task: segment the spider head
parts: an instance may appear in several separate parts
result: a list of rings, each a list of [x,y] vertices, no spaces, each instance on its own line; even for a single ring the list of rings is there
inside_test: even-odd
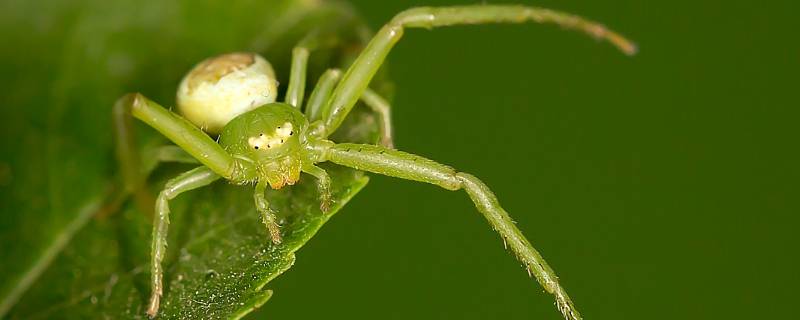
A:
[[[304,138],[308,123],[304,115],[291,105],[280,103],[269,103],[238,116],[229,122],[223,129],[218,142],[234,157],[246,163],[252,164],[252,180],[266,179],[272,188],[278,189],[288,184],[294,184],[299,178],[302,161]]]

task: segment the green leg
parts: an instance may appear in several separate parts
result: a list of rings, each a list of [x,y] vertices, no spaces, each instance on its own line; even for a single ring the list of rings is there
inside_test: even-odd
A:
[[[293,49],[289,84],[287,90],[285,102],[298,108],[302,106],[304,95],[307,70],[307,66],[309,55],[309,49],[303,46],[298,46]]]
[[[320,78],[310,96],[305,112],[307,118],[311,122],[317,121],[329,106],[327,103],[334,88],[341,75],[340,69],[328,69]],[[371,89],[366,88],[361,98],[366,105],[378,115],[379,119],[381,140],[381,144],[390,148],[394,148],[392,136],[392,127],[390,106],[387,101]],[[317,123],[311,128],[312,132],[320,130],[319,123]]]
[[[118,99],[115,104],[112,111],[114,127],[115,147],[115,154],[123,177],[124,189],[128,192],[133,192],[138,189],[144,182],[144,178],[141,163],[141,156],[139,155],[135,140],[133,128],[133,117],[130,111],[129,101],[125,99]]]
[[[201,164],[198,160],[190,155],[185,151],[179,147],[174,145],[166,145],[160,147],[156,149],[152,156],[156,161],[161,162],[169,162],[191,164]]]
[[[320,196],[320,208],[323,213],[328,213],[331,203],[331,191],[330,189],[331,181],[329,176],[325,170],[312,164],[304,165],[302,171],[307,173],[313,176],[317,179],[318,183],[317,185]]]
[[[276,245],[282,242],[280,231],[280,227],[277,221],[277,218],[273,210],[269,208],[269,204],[264,194],[267,184],[264,180],[260,180],[255,187],[254,198],[256,207],[262,217],[262,221],[266,226],[271,238],[272,243]]]
[[[129,113],[151,126],[203,164],[224,178],[238,183],[245,178],[238,174],[243,171],[239,166],[244,165],[242,162],[236,161],[218,144],[205,133],[195,126],[180,116],[165,109],[154,102],[137,93],[125,95],[116,102],[115,109],[115,115],[119,113]],[[135,159],[128,154],[128,159]],[[127,175],[132,173],[123,173]]]
[[[311,94],[305,110],[305,114],[309,122],[313,122],[320,119],[325,107],[336,84],[341,77],[341,71],[337,69],[328,69],[321,76]]]
[[[339,40],[335,34],[335,30],[330,29],[328,30],[315,30],[306,35],[296,46],[293,50],[292,55],[292,63],[290,73],[289,85],[287,89],[286,100],[285,102],[298,108],[302,108],[307,75],[307,66],[310,52],[319,49],[332,47],[338,44]],[[336,80],[338,81],[340,71],[336,71]],[[323,81],[321,77],[318,86]]]
[[[499,234],[530,273],[534,275],[545,290],[554,295],[559,309],[568,320],[582,319],[563,288],[559,285],[558,278],[542,257],[516,226],[506,211],[502,208],[494,195],[488,187],[472,175],[458,172],[450,167],[416,155],[372,145],[350,144],[335,144],[329,141],[322,141],[312,145],[310,150],[319,161],[330,161],[344,166],[394,177],[434,184],[449,190],[465,189],[477,208]]]
[[[135,136],[133,129],[133,118],[129,105],[125,99],[120,99],[115,104],[112,111],[114,128],[115,146],[115,152],[123,182],[123,192],[127,195],[132,194],[135,202],[141,212],[151,214],[152,205],[154,198],[145,185],[146,179],[159,162],[177,162],[197,164],[199,162],[177,146],[165,146],[157,148],[152,154],[146,154],[143,158],[136,145]]]
[[[374,112],[378,115],[379,119],[381,139],[380,144],[388,148],[394,148],[392,133],[391,109],[389,103],[382,97],[371,89],[367,88],[362,95],[361,100]]]
[[[147,174],[143,169],[142,160],[135,142],[135,135],[133,129],[133,118],[130,107],[125,99],[120,99],[114,104],[112,112],[114,128],[115,146],[115,154],[119,167],[122,176],[123,190],[125,194],[132,194],[134,201],[141,212],[151,214],[153,199],[152,195],[146,187],[145,182]]]
[[[163,271],[161,263],[164,257],[166,250],[170,208],[169,210],[168,202],[184,192],[205,186],[219,179],[220,176],[208,168],[203,166],[188,171],[169,181],[159,195],[156,201],[154,225],[152,237],[151,258],[151,283],[152,289],[150,301],[147,313],[151,318],[156,316],[159,308],[160,298],[163,293]]]
[[[470,5],[468,6],[440,7],[422,7],[409,9],[398,14],[376,34],[356,60],[347,71],[332,95],[329,110],[323,115],[324,123],[324,131],[322,137],[326,137],[336,130],[362,94],[394,45],[401,39],[405,28],[430,28],[455,25],[473,24],[534,22],[539,23],[552,23],[567,28],[581,31],[598,38],[607,40],[629,55],[636,52],[636,46],[620,35],[599,24],[571,14],[539,8],[514,5]]]

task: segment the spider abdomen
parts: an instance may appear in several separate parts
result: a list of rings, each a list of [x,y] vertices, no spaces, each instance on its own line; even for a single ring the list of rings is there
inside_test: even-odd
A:
[[[179,112],[191,122],[205,131],[212,134],[218,134],[229,121],[239,115],[252,110],[262,105],[276,101],[277,93],[277,80],[272,67],[266,59],[254,53],[229,53],[207,59],[197,65],[183,78],[177,93],[177,103]]]

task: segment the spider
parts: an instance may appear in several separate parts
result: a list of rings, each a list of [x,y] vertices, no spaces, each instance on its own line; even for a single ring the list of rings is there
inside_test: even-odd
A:
[[[114,106],[115,128],[118,141],[117,152],[127,189],[134,189],[143,183],[135,169],[137,157],[131,141],[131,118],[135,117],[157,130],[202,165],[169,180],[156,199],[151,259],[151,294],[147,312],[151,318],[157,315],[162,294],[162,260],[165,254],[170,200],[185,192],[208,185],[223,178],[234,185],[254,185],[254,202],[274,246],[281,243],[281,228],[264,194],[267,187],[277,189],[296,183],[302,171],[316,178],[321,210],[326,213],[331,203],[329,174],[315,164],[328,161],[339,165],[379,174],[437,185],[448,190],[464,190],[511,250],[546,291],[554,295],[557,307],[566,319],[582,319],[553,271],[513,222],[489,188],[476,177],[420,156],[393,149],[392,144],[388,103],[367,87],[392,48],[401,38],[405,28],[429,28],[462,24],[521,23],[525,22],[550,23],[577,30],[608,41],[627,54],[635,53],[636,47],[625,38],[599,24],[571,14],[539,8],[513,5],[473,5],[447,7],[417,7],[401,12],[379,30],[344,74],[336,69],[329,69],[321,76],[304,107],[306,67],[311,47],[302,42],[293,50],[289,84],[283,102],[276,102],[277,84],[273,70],[266,60],[254,53],[233,53],[211,58],[197,65],[182,81],[178,91],[178,108],[182,116],[168,110],[138,93],[124,95]],[[359,99],[381,116],[381,145],[335,143],[327,139],[341,124]],[[211,137],[218,134],[217,142]]]

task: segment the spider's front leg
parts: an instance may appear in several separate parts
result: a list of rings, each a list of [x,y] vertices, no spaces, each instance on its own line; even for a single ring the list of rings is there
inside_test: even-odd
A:
[[[320,195],[320,208],[323,213],[327,213],[331,205],[332,200],[330,187],[331,183],[330,177],[327,172],[323,169],[314,165],[309,163],[303,166],[302,171],[307,173],[313,176],[317,179],[317,185],[318,191]]]
[[[256,207],[262,217],[262,221],[265,225],[270,235],[271,241],[276,245],[282,243],[282,238],[280,233],[280,229],[275,212],[270,209],[268,201],[267,201],[264,193],[267,186],[267,182],[263,180],[257,183],[254,192],[254,198]]]
[[[151,284],[152,290],[147,313],[151,318],[156,316],[160,305],[160,298],[163,293],[163,271],[161,263],[166,252],[170,209],[169,208],[168,202],[184,192],[205,186],[219,179],[221,177],[207,167],[203,166],[194,169],[182,174],[168,182],[160,193],[156,201],[156,208],[154,226],[152,236],[151,259]]]
[[[465,6],[441,7],[421,7],[409,9],[398,14],[373,37],[359,56],[349,68],[332,94],[331,99],[323,115],[323,122],[318,137],[326,138],[336,130],[364,92],[374,76],[395,44],[401,39],[406,28],[431,28],[456,25],[500,23],[521,23],[530,22],[555,24],[566,28],[578,30],[611,43],[627,54],[634,54],[637,50],[634,44],[622,36],[597,23],[572,14],[542,8],[514,5],[469,5]]]
[[[118,147],[117,152],[124,155],[118,157],[122,160],[135,161],[139,155],[132,155],[133,151],[124,150],[134,150],[132,139],[132,133],[127,118],[131,115],[155,129],[201,163],[228,180],[238,181],[242,179],[238,174],[236,160],[204,132],[182,117],[166,109],[138,93],[132,93],[121,97],[115,104],[115,119],[119,133],[116,134],[123,138],[120,142],[127,142],[123,147]],[[138,166],[123,166],[123,168],[135,168],[131,171],[123,174],[135,177],[138,172],[134,172]]]
[[[319,161],[329,161],[352,168],[404,179],[434,184],[449,190],[465,189],[477,208],[500,235],[517,257],[536,278],[545,290],[555,296],[557,306],[567,320],[582,319],[568,295],[558,282],[558,278],[539,253],[516,226],[508,214],[500,205],[496,197],[484,183],[470,174],[459,172],[450,167],[419,156],[378,146],[346,143],[338,144],[323,140],[309,144],[309,151]]]
[[[143,185],[143,177],[139,155],[135,151],[130,120],[131,116],[141,120],[155,129],[184,150],[179,151],[173,147],[162,148],[158,156],[168,160],[187,162],[185,155],[187,153],[204,165],[183,174],[169,181],[156,199],[151,254],[151,280],[152,290],[147,313],[150,317],[156,317],[163,291],[163,270],[161,264],[165,254],[170,211],[168,201],[184,192],[207,185],[220,178],[235,181],[243,181],[241,167],[232,156],[206,134],[182,117],[167,110],[139,94],[128,94],[119,99],[115,105],[114,112],[118,141],[117,153],[122,165],[124,178],[134,183],[126,185],[126,189]]]

